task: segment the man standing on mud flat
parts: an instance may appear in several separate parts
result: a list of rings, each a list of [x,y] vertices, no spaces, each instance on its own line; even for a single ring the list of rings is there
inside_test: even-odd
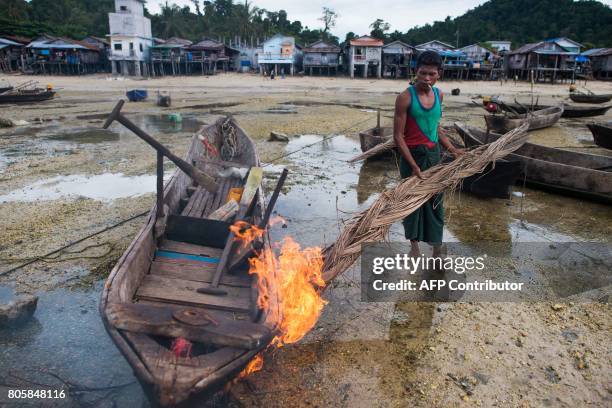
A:
[[[394,138],[400,152],[400,173],[402,178],[414,176],[424,179],[421,172],[440,163],[440,144],[456,157],[462,154],[461,150],[455,148],[439,130],[442,108],[443,95],[441,91],[433,86],[439,78],[442,65],[442,58],[435,51],[425,51],[419,55],[417,60],[416,83],[410,86],[398,96],[396,100],[394,122]],[[432,198],[418,209],[403,220],[405,236],[411,243],[410,256],[417,257],[421,255],[419,241],[430,243],[433,247],[433,257],[440,257],[442,253],[442,241],[444,220],[443,195],[439,194]]]

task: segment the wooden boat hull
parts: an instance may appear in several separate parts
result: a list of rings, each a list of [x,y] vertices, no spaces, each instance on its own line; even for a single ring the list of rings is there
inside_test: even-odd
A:
[[[506,115],[501,115],[495,114],[485,115],[485,119],[488,129],[495,132],[504,133],[516,128],[526,121],[528,121],[529,125],[528,131],[530,131],[549,127],[557,123],[563,113],[563,105],[553,107],[534,112],[533,114],[525,114],[515,115],[516,117],[509,117]]]
[[[577,103],[590,103],[595,104],[604,103],[612,100],[612,94],[595,95],[591,95],[587,94],[572,92],[574,93],[570,93],[570,99]]]
[[[365,152],[378,145],[387,141],[393,137],[393,129],[390,127],[381,127],[380,129],[376,128],[372,128],[359,133],[361,152]],[[384,153],[389,154],[389,152],[383,152],[383,154],[372,157],[380,157],[384,156]]]
[[[214,194],[195,186],[186,174],[177,170],[164,187],[164,207],[168,216],[162,233],[159,229],[160,222],[157,218],[157,207],[153,208],[144,226],[110,273],[101,296],[100,311],[106,330],[131,366],[150,398],[161,406],[173,406],[198,395],[206,395],[215,391],[243,369],[255,355],[266,347],[276,332],[278,315],[276,291],[270,287],[270,309],[259,310],[256,302],[258,294],[255,280],[245,268],[230,275],[224,274],[220,286],[229,293],[224,297],[197,293],[195,289],[210,284],[220,254],[229,234],[229,223],[207,219],[209,214],[224,203],[230,189],[241,185],[242,181],[231,176],[221,180],[219,189]],[[226,119],[202,128],[193,139],[185,159],[207,173],[232,167],[250,167],[260,165],[254,143],[232,119],[230,123],[236,131],[238,150],[231,163],[207,159],[204,144],[197,138],[205,138],[217,148],[223,142],[222,125]],[[172,341],[179,337],[187,338],[193,345],[192,356],[178,358],[171,350]],[[249,222],[258,223],[263,215],[263,192],[260,185]],[[270,245],[264,236],[264,245]]]
[[[566,118],[590,117],[604,115],[612,106],[579,106],[564,104],[564,109],[561,117]],[[527,112],[527,106],[512,103],[498,105],[504,110],[506,110],[506,106],[512,109],[512,111],[522,114]],[[536,105],[533,109],[540,110],[549,108],[552,106],[540,105]]]
[[[561,193],[590,199],[607,203],[612,203],[612,157],[581,153],[526,143],[514,153],[509,155],[508,158],[518,160],[522,163],[522,173],[530,185]],[[481,145],[485,142],[486,132],[457,122],[455,126],[467,147],[473,147]],[[492,133],[488,136],[491,142],[497,139],[500,135]]]
[[[612,124],[602,124],[592,123],[587,125],[591,132],[593,136],[595,144],[601,147],[608,149],[612,149]]]
[[[11,86],[7,87],[0,87],[0,94],[2,94],[9,91],[13,90],[13,87]]]
[[[23,92],[14,93],[8,92],[0,95],[0,104],[16,104],[27,103],[40,102],[48,100],[53,99],[55,95],[55,91],[43,91],[45,92],[33,93],[21,93]]]

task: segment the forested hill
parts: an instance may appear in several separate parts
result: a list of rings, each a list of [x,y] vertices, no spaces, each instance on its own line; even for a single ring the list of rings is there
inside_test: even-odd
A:
[[[151,15],[145,8],[145,14],[151,19],[153,35],[164,39],[175,36],[197,41],[206,35],[213,38],[222,37],[229,39],[239,35],[244,39],[269,37],[279,32],[296,36],[300,43],[305,44],[324,38],[333,41],[338,39],[330,34],[330,30],[322,27],[304,27],[299,20],[290,21],[286,10],[270,11],[256,6],[256,1],[248,0],[191,0],[189,6],[177,6],[173,1],[153,0],[161,5],[161,12]],[[80,39],[88,35],[105,36],[109,32],[108,13],[114,11],[114,0],[0,0],[0,33],[19,35],[31,37],[44,33]],[[328,22],[329,28],[333,27],[333,22]]]
[[[359,30],[362,35],[368,33],[388,41],[399,39],[414,45],[436,39],[454,45],[458,42],[460,46],[491,40],[511,40],[515,48],[526,43],[554,37],[569,37],[589,47],[612,47],[612,9],[600,2],[592,0],[577,1],[567,0],[491,0],[467,12],[459,17],[412,28],[405,32],[395,31],[389,34],[389,25],[379,17],[369,26]],[[146,13],[151,19],[154,36],[164,38],[175,36],[199,41],[203,36],[232,38],[239,35],[244,39],[268,37],[279,32],[296,36],[298,43],[307,44],[322,38],[334,41],[339,40],[330,34],[335,24],[335,19],[351,13],[350,9],[337,9],[339,16],[333,11],[327,10],[327,22],[319,27],[306,27],[298,20],[291,21],[285,10],[271,11],[257,7],[257,0],[191,0],[188,6],[177,6],[172,1],[152,0],[161,3],[161,12],[153,15]],[[103,36],[108,34],[108,13],[114,9],[114,0],[0,0],[0,33],[20,35],[30,37],[45,33],[79,39],[89,35]],[[347,38],[353,37],[355,33],[348,33]]]
[[[460,17],[413,28],[404,33],[396,32],[389,34],[389,39],[400,39],[410,44],[418,44],[436,39],[456,46],[458,31],[459,47],[490,40],[511,40],[514,47],[548,38],[568,37],[588,47],[612,47],[612,8],[600,2],[591,0],[583,1],[561,0],[491,0],[467,12]]]

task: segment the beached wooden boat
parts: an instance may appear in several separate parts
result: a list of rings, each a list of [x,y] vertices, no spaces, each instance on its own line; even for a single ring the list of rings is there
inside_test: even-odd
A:
[[[563,107],[564,109],[561,117],[566,118],[588,117],[604,115],[612,106],[612,105],[602,106],[580,106],[564,104]],[[522,114],[527,112],[530,107],[528,104],[504,103],[500,103],[499,105],[501,109],[509,112],[513,112]],[[551,106],[543,105],[536,105],[532,108],[535,110],[541,110],[551,108]]]
[[[522,163],[522,172],[529,184],[549,190],[587,198],[612,204],[612,157],[577,152],[547,147],[529,143],[525,143],[522,147],[507,158],[518,160]],[[494,141],[501,135],[491,133],[460,123],[455,123],[455,127],[463,139],[466,146],[471,147]]]
[[[12,104],[29,103],[45,101],[51,99],[55,96],[55,92],[51,90],[38,89],[28,90],[21,89],[17,90],[10,91],[0,94],[0,104]]]
[[[612,94],[603,94],[599,95],[593,94],[588,94],[580,92],[575,91],[570,93],[570,99],[577,103],[590,103],[595,104],[604,103],[612,100]]]
[[[269,288],[269,309],[261,310],[257,305],[258,291],[256,281],[244,266],[233,273],[223,273],[218,287],[228,293],[224,296],[200,293],[202,287],[214,287],[213,277],[227,240],[232,220],[220,221],[208,218],[212,212],[224,204],[230,190],[244,185],[244,178],[237,174],[259,165],[259,159],[253,142],[232,118],[225,118],[203,128],[193,138],[185,160],[208,174],[217,174],[218,188],[214,193],[193,185],[191,178],[178,169],[163,189],[164,217],[157,217],[157,205],[153,208],[145,224],[111,272],[105,284],[101,298],[100,310],[106,329],[131,366],[149,396],[162,406],[176,405],[196,395],[204,396],[216,390],[239,373],[261,351],[268,345],[276,331],[278,312],[277,294],[274,288]],[[263,193],[259,183],[255,198],[249,207],[248,222],[257,224],[263,217]],[[213,157],[224,151],[234,155],[225,162]],[[176,355],[177,347],[192,355],[188,357]],[[263,245],[270,245],[264,236]]]
[[[360,143],[361,149],[364,153],[374,147],[389,140],[389,139],[393,137],[393,127],[375,127],[370,129],[363,131],[359,133]]]
[[[537,110],[528,114],[491,114],[485,115],[485,120],[488,128],[494,132],[505,133],[519,126],[526,121],[529,123],[529,131],[548,127],[553,125],[558,122],[563,113],[563,105],[557,106],[541,110]]]
[[[612,149],[612,122],[607,123],[597,123],[587,124],[593,136],[595,144],[601,147],[608,149]]]
[[[13,90],[13,87],[11,86],[7,86],[9,87],[0,87],[0,94],[2,94],[9,91]]]

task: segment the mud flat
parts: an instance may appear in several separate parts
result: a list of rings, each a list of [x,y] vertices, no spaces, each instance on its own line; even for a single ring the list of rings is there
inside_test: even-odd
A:
[[[155,151],[115,123],[107,132],[100,129],[105,115],[129,88],[171,91],[174,106],[160,109],[152,101],[126,104],[125,114],[178,154],[184,154],[194,130],[222,115],[232,113],[258,144],[263,162],[275,161],[265,169],[270,186],[283,166],[292,171],[276,211],[288,220],[288,228],[272,232],[277,240],[288,233],[304,245],[331,243],[339,231],[338,220],[367,207],[383,189],[396,183],[399,177],[395,162],[347,164],[347,160],[360,150],[356,132],[376,124],[376,109],[382,110],[383,124],[390,123],[396,93],[408,86],[404,81],[289,77],[272,81],[255,75],[228,74],[211,77],[187,77],[146,80],[112,79],[105,76],[71,77],[4,77],[14,84],[31,79],[60,88],[58,98],[35,106],[3,106],[0,117],[28,121],[30,125],[0,130],[0,271],[6,271],[81,238],[147,211],[154,202]],[[268,353],[264,369],[234,387],[227,402],[256,405],[423,406],[604,406],[609,399],[610,309],[606,299],[590,303],[490,303],[460,304],[360,303],[357,268],[338,279],[326,293],[329,302],[317,326],[301,343]],[[0,354],[0,365],[32,382],[59,385],[45,370],[82,385],[121,385],[107,400],[139,405],[144,398],[129,369],[105,335],[95,309],[102,281],[143,223],[139,217],[15,272],[0,275],[0,285],[40,296],[35,318],[17,331],[0,330],[0,343],[8,352]],[[612,232],[612,214],[609,207],[517,186],[514,190],[523,194],[508,200],[483,200],[459,193],[447,196],[445,239],[462,242],[495,240],[504,242],[572,240],[608,242]],[[480,95],[502,95],[508,99],[529,100],[529,84],[490,82],[440,82],[445,98],[445,125],[457,120],[484,127],[483,111],[470,101]],[[532,142],[602,154],[611,153],[594,147],[584,120],[562,119],[556,126],[532,133]],[[567,85],[536,85],[541,104],[566,100]],[[273,143],[266,141],[271,130],[289,135],[290,143]],[[612,93],[612,83],[591,82],[588,88],[597,93]],[[0,375],[4,384],[28,385],[22,381]],[[392,229],[391,239],[403,240],[399,224]],[[451,88],[461,87],[461,96],[450,96]],[[180,112],[181,123],[168,116]],[[612,112],[596,120],[612,120]],[[92,399],[106,396],[95,391]],[[96,346],[102,353],[87,352]],[[168,175],[174,169],[166,163]]]

